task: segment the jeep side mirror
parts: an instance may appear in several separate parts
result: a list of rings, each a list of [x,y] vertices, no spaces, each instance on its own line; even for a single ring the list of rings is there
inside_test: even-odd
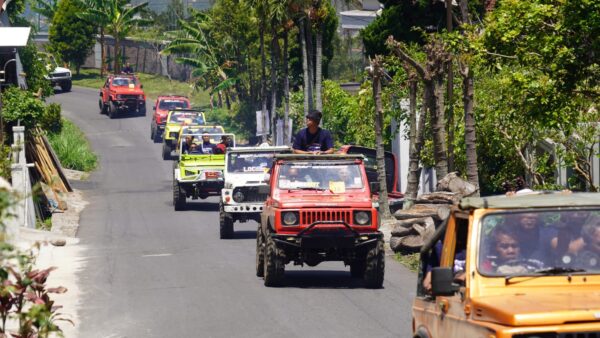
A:
[[[454,275],[452,267],[434,267],[431,272],[431,291],[433,296],[451,296],[458,292],[460,287],[457,284],[453,283],[454,279]]]
[[[379,182],[370,182],[370,186],[371,194],[378,194],[380,189],[380,185]]]

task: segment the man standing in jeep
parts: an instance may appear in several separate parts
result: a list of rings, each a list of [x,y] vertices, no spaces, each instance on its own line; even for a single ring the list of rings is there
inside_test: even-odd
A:
[[[306,116],[306,121],[307,127],[299,131],[294,140],[293,147],[294,154],[331,154],[334,152],[333,145],[333,140],[330,132],[319,127],[319,124],[322,117],[322,113],[316,110],[312,110]]]

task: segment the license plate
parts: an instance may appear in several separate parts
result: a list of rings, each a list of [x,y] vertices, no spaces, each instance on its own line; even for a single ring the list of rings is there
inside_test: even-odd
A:
[[[209,179],[215,179],[219,177],[219,172],[206,172],[206,178]]]

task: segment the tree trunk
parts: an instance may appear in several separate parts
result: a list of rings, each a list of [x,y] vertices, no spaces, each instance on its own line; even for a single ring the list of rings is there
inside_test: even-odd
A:
[[[288,72],[289,74],[288,63],[288,31],[284,29],[284,33],[283,60],[283,72],[284,110],[283,136],[284,144],[288,145],[289,141],[288,129],[289,111],[289,102],[290,98],[289,96],[290,92],[289,81]]]
[[[466,171],[468,183],[474,184],[479,191],[479,182],[477,160],[475,119],[473,111],[474,103],[474,77],[470,67],[466,65],[462,67],[461,74],[463,78],[463,99],[465,127],[466,164]],[[478,196],[480,191],[476,192]]]
[[[307,18],[306,22],[305,39],[306,37],[307,53],[308,70],[309,80],[308,85],[309,91],[309,111],[314,109],[314,94],[315,82],[314,84],[315,75],[314,64],[315,66],[314,57],[314,48],[312,40],[312,31],[311,27],[312,27],[311,23],[310,18]]]
[[[120,46],[120,40],[117,33],[114,37],[115,44],[114,49],[114,58],[115,56],[114,65],[114,70],[113,70],[115,74],[119,74],[120,72],[120,52],[119,54]]]
[[[279,47],[278,36],[275,26],[273,26],[272,33],[273,34],[271,46],[271,115],[270,113],[271,121],[271,138],[275,145],[276,139],[276,119],[277,97],[277,68],[279,51]]]
[[[383,108],[381,94],[381,78],[382,74],[381,63],[381,57],[377,56],[371,65],[373,70],[373,92],[375,104],[375,122],[376,144],[376,158],[379,186],[379,209],[382,220],[393,218],[392,217],[389,206],[387,188],[385,157],[383,141]]]
[[[267,109],[266,86],[266,59],[264,41],[264,25],[261,24],[259,35],[260,35],[260,42],[261,64],[261,100],[262,104],[261,108],[262,114],[262,123],[263,137],[262,135],[263,142],[267,140],[268,130],[266,130],[267,124]]]
[[[448,102],[447,106],[448,110],[448,120],[447,124],[448,128],[448,168],[450,172],[455,171],[454,141],[454,126],[453,95],[454,78],[452,61],[447,64],[447,98]],[[452,22],[452,0],[445,0],[446,10],[446,27],[448,32],[452,32],[453,27]]]
[[[105,70],[106,59],[105,42],[105,38],[104,27],[100,27],[100,35],[101,55],[101,65],[100,74],[102,78],[103,76],[104,78],[106,69]]]
[[[303,76],[304,84],[303,88],[304,92],[304,116],[308,113],[311,107],[310,102],[310,86],[311,80],[309,75],[308,64],[308,53],[306,43],[305,25],[305,21],[303,19],[298,26],[300,31],[299,37],[301,45],[302,51],[302,56]]]
[[[322,98],[322,44],[323,32],[322,34],[323,25],[321,25],[317,31],[316,36],[316,46],[315,69],[315,93],[316,109],[321,112],[323,107]]]
[[[409,79],[409,118],[410,122],[409,137],[409,164],[407,182],[407,187],[405,193],[405,197],[408,203],[416,200],[419,188],[420,171],[420,157],[423,141],[423,130],[421,127],[425,121],[426,109],[422,110],[421,116],[417,119],[416,104],[418,84],[416,78]],[[424,102],[429,101],[425,97]]]
[[[445,122],[444,95],[444,88],[443,73],[436,75],[431,81],[427,81],[426,84],[430,91],[430,116],[433,135],[434,153],[436,175],[438,182],[448,174],[447,149]]]

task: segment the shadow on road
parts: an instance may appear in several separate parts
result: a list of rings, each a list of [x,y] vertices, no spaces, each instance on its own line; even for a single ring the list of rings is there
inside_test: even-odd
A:
[[[285,271],[285,278],[282,287],[286,288],[329,289],[361,289],[366,288],[364,282],[361,278],[352,278],[349,271],[342,271],[320,270],[318,271]]]
[[[182,210],[183,212],[188,211],[219,211],[219,207],[218,203],[208,202],[203,202],[187,201],[185,208]],[[171,202],[167,203],[171,206],[173,206]]]
[[[235,231],[232,239],[235,240],[254,239],[256,239],[256,231],[248,230],[237,230],[239,231]]]

